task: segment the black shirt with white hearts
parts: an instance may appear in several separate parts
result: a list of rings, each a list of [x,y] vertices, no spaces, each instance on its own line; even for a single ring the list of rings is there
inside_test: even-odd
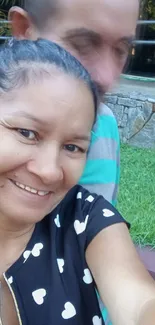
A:
[[[99,307],[94,281],[88,268],[85,257],[86,248],[96,235],[103,229],[117,223],[125,222],[123,218],[111,204],[106,201],[103,197],[91,194],[79,185],[77,185],[69,192],[57,208],[36,225],[34,232],[23,254],[11,268],[4,275],[13,296],[19,320],[19,324],[26,325],[99,325],[104,324]]]

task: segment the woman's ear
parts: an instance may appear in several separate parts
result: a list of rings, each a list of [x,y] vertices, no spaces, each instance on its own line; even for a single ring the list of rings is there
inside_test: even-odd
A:
[[[19,39],[24,39],[24,38],[28,39],[32,39],[33,29],[33,24],[32,24],[27,12],[21,8],[16,6],[14,6],[9,10],[8,19],[10,22],[12,34],[13,36],[18,38]]]

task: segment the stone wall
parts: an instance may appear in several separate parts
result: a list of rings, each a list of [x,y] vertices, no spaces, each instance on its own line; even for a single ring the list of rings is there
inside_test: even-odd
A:
[[[139,147],[150,148],[155,148],[155,99],[146,97],[142,94],[133,92],[129,94],[113,93],[115,94],[108,93],[105,97],[105,103],[113,112],[117,120],[119,128],[121,138],[122,142],[131,144]]]

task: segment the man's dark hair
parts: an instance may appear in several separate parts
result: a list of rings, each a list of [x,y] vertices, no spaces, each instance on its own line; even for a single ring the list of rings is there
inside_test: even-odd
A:
[[[57,13],[59,5],[58,4],[59,0],[19,0],[19,6],[25,10],[29,15],[32,21],[38,28],[42,28],[50,17],[55,14]]]
[[[0,96],[6,93],[35,81],[39,78],[43,78],[47,76],[51,76],[52,72],[52,67],[54,66],[64,73],[84,82],[92,94],[94,104],[95,116],[97,110],[98,100],[98,96],[96,86],[91,79],[89,74],[78,60],[74,57],[68,52],[64,49],[58,45],[52,42],[47,40],[39,39],[35,41],[27,40],[20,40],[12,39],[7,43],[0,47]],[[71,90],[72,92],[72,85]]]

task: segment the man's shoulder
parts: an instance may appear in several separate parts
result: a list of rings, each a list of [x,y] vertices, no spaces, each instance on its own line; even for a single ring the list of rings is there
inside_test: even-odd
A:
[[[101,102],[98,108],[98,112],[97,112],[99,116],[103,116],[102,115],[106,116],[110,116],[114,118],[115,120],[115,117],[112,111],[108,106]]]
[[[103,104],[99,105],[99,109],[96,121],[92,131],[91,143],[88,154],[85,169],[81,179],[80,180],[80,184],[92,191],[96,193],[101,194],[107,199],[111,202],[115,201],[116,197],[117,189],[117,184],[119,180],[119,133],[117,123],[115,118],[110,108]]]
[[[119,141],[119,134],[117,122],[115,117],[113,113],[109,107],[103,103],[101,103],[98,108],[96,122],[94,125],[92,135],[92,144],[98,140],[100,138],[111,139],[115,139],[118,143]]]

